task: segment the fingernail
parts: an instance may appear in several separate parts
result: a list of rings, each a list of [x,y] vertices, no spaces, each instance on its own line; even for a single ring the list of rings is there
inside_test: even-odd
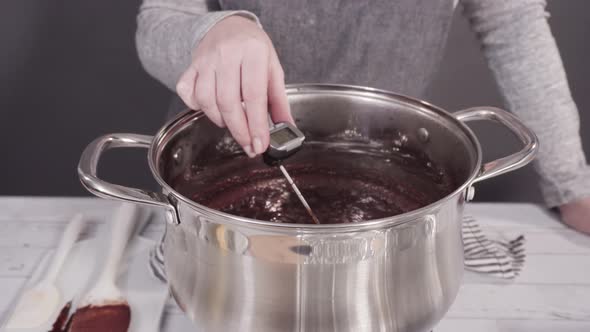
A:
[[[257,154],[261,154],[264,152],[263,149],[262,141],[257,137],[255,137],[254,139],[253,137],[253,141],[252,145],[255,153]]]
[[[251,146],[244,146],[243,149],[248,156],[248,157],[252,158],[256,156],[256,155],[252,150]]]

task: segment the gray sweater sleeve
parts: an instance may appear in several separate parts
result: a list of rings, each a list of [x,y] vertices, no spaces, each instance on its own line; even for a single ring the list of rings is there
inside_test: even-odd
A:
[[[147,72],[169,88],[174,91],[177,82],[181,75],[191,62],[191,53],[211,27],[221,20],[231,15],[240,15],[254,20],[259,24],[257,17],[252,13],[245,11],[209,11],[218,6],[215,1],[209,0],[143,0],[137,19],[136,45],[140,61]]]
[[[548,206],[553,207],[590,195],[590,171],[582,148],[578,110],[571,95],[566,76],[558,50],[548,24],[545,0],[462,0],[464,12],[483,47],[486,58],[499,86],[507,107],[523,120],[539,136],[540,146],[538,157],[534,164],[540,178],[542,192]]]

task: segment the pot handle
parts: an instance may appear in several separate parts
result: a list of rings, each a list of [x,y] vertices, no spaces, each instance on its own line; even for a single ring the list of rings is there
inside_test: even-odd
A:
[[[524,146],[520,151],[505,157],[483,164],[479,175],[474,179],[474,183],[494,177],[501,174],[515,170],[524,166],[530,162],[535,156],[537,152],[539,143],[536,135],[520,121],[517,117],[506,111],[493,107],[475,107],[452,113],[459,121],[466,122],[477,120],[490,120],[496,122],[505,126],[522,142]]]
[[[78,175],[84,187],[98,197],[114,199],[162,207],[175,214],[175,209],[165,194],[118,185],[110,183],[101,179],[97,175],[97,166],[103,152],[113,148],[130,147],[134,147],[149,148],[152,142],[153,136],[124,133],[119,133],[115,134],[108,134],[101,137],[97,138],[88,145],[83,152],[78,165]]]

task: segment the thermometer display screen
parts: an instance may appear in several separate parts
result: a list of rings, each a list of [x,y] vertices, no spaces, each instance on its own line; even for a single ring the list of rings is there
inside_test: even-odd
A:
[[[297,138],[297,136],[292,130],[287,127],[284,128],[271,134],[271,139],[279,145],[283,145],[287,143],[292,140]]]

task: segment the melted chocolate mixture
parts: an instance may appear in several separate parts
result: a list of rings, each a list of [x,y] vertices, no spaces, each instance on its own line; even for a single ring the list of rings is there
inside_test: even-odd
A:
[[[309,144],[284,164],[288,171],[322,224],[357,222],[393,216],[425,206],[449,194],[453,189],[454,185],[448,176],[425,157],[395,149],[368,149],[361,150],[324,144]],[[250,160],[243,156],[236,156],[222,162],[217,161],[214,166],[196,166],[176,178],[171,185],[182,194],[201,204],[230,214],[273,222],[308,224],[314,223],[277,167],[265,166],[261,160]]]

